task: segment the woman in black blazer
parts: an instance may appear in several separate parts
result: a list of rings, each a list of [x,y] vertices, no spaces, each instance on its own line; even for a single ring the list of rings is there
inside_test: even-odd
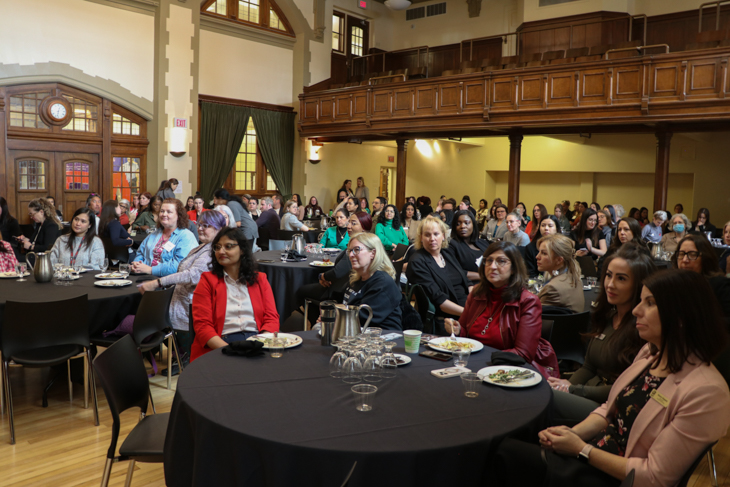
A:
[[[478,267],[476,262],[483,254],[489,244],[488,240],[478,238],[478,234],[477,223],[475,218],[469,210],[460,210],[455,213],[453,220],[453,226],[451,234],[451,240],[446,251],[455,257],[461,267],[467,274],[467,278],[474,284],[479,283]]]
[[[447,226],[438,218],[428,215],[419,226],[418,233],[415,243],[417,249],[409,259],[406,275],[410,284],[419,285],[423,288],[427,297],[436,306],[436,334],[445,334],[443,319],[447,317],[458,318],[462,313],[471,285],[464,270],[453,256],[442,250],[448,247],[446,236]]]
[[[29,215],[34,223],[34,230],[31,239],[24,236],[16,237],[25,252],[41,252],[50,251],[59,235],[63,226],[56,215],[55,210],[44,198],[39,198],[31,201],[28,206],[29,210]]]

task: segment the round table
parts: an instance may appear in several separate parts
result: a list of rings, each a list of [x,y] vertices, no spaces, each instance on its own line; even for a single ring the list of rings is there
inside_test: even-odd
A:
[[[315,331],[298,332],[304,339],[302,346],[287,350],[282,359],[232,357],[215,350],[192,362],[179,378],[166,438],[164,464],[166,485],[175,487],[218,485],[339,487],[356,460],[356,465],[349,487],[447,485],[488,486],[487,459],[502,438],[511,434],[534,441],[543,422],[553,394],[545,381],[526,389],[508,389],[482,384],[477,399],[465,398],[460,378],[438,379],[429,372],[452,364],[412,355],[412,363],[398,369],[398,377],[379,382],[372,412],[357,412],[350,385],[328,376],[328,364],[333,348],[321,346]],[[471,356],[469,366],[474,372],[485,366],[491,355],[489,348]],[[394,351],[403,354],[402,338]]]
[[[303,285],[318,282],[318,275],[330,268],[313,267],[308,264],[315,260],[322,260],[308,257],[307,261],[297,262],[281,262],[282,251],[274,250],[253,253],[257,262],[259,270],[266,275],[272,289],[281,324],[285,321],[297,307],[296,302],[296,291]]]
[[[134,314],[142,297],[135,284],[137,277],[131,276],[132,285],[119,288],[104,288],[93,285],[96,280],[93,275],[101,272],[92,270],[82,274],[80,279],[73,281],[72,286],[58,286],[54,284],[55,280],[47,283],[37,283],[32,275],[25,278],[24,282],[18,282],[17,278],[9,279],[0,279],[0,326],[2,325],[5,303],[9,301],[34,302],[54,301],[68,299],[87,294],[89,309],[89,329],[92,336],[104,331],[116,328],[124,317],[130,314]]]
[[[138,230],[136,234],[137,235],[132,236],[133,243],[132,248],[136,251],[140,246],[144,240],[149,234],[143,231]]]

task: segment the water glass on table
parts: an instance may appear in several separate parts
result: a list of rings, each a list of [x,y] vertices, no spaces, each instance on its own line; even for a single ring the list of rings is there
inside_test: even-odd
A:
[[[27,269],[27,264],[25,263],[16,263],[15,270],[16,270],[16,274],[18,277],[18,282],[25,281],[27,280],[24,277],[25,274]]]
[[[478,391],[478,387],[481,382],[481,380],[477,374],[469,372],[461,374],[461,377],[465,392],[464,394],[466,397],[473,398],[477,397],[479,395]]]
[[[471,350],[467,348],[458,348],[452,351],[452,355],[454,362],[454,366],[461,367],[466,367],[470,356]]]
[[[356,410],[364,412],[371,411],[373,407],[374,398],[377,391],[377,387],[369,384],[359,384],[352,387],[351,389],[356,399]]]
[[[109,260],[108,258],[104,258],[102,261],[100,268],[101,268],[101,271],[105,273],[107,270],[109,266]]]
[[[269,347],[270,356],[273,358],[280,358],[283,356],[284,346],[284,340],[276,335],[271,341]]]
[[[123,273],[123,278],[127,278],[129,276],[130,272],[130,264],[126,264],[120,263],[119,266],[119,271],[122,275]]]

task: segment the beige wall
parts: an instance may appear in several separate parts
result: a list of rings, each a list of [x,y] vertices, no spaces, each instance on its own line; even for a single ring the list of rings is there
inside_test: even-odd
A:
[[[61,2],[54,0],[0,0],[0,12],[5,13],[0,31],[0,64],[15,64],[28,65],[51,62],[66,63],[90,75],[115,81],[135,95],[151,101],[153,97],[154,43],[154,16],[105,6],[81,0],[65,0]]]

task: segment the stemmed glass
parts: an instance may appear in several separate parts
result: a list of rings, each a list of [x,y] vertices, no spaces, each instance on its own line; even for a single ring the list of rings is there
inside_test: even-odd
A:
[[[396,343],[392,341],[388,341],[383,344],[385,351],[385,353],[381,359],[380,363],[381,365],[381,377],[385,379],[396,378],[397,363],[397,359],[392,351],[396,344]]]
[[[78,279],[80,276],[81,271],[83,268],[83,266],[77,264],[73,266],[74,279]]]
[[[367,357],[363,365],[363,377],[365,381],[370,382],[380,382],[382,378],[380,370],[379,357],[378,357],[374,348],[368,348],[366,351]]]
[[[343,365],[343,380],[345,383],[354,384],[358,383],[362,381],[362,363],[357,356],[357,350],[348,347],[348,356]]]
[[[27,268],[27,264],[25,263],[16,263],[16,274],[18,277],[18,282],[27,281],[24,278]]]
[[[119,272],[124,275],[122,277],[126,279],[129,275],[130,271],[130,267],[129,264],[120,264],[119,267]]]
[[[109,260],[108,258],[104,258],[102,261],[101,266],[100,266],[103,273],[104,273],[108,270],[109,264]]]
[[[338,348],[331,358],[329,364],[329,373],[331,377],[339,379],[343,378],[344,374],[343,369],[344,364],[347,359],[347,354],[344,350],[347,344],[338,342],[332,345]]]

